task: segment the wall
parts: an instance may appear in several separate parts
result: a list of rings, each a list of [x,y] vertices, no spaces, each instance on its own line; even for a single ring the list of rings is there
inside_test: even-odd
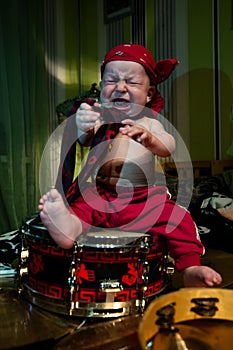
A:
[[[220,64],[220,100],[221,122],[220,132],[221,140],[221,158],[225,159],[229,156],[233,157],[233,113],[232,109],[233,103],[233,49],[232,51],[233,43],[233,7],[232,9],[233,3],[231,0],[227,0],[223,1],[219,1],[219,32],[220,32],[219,36],[220,58],[219,56]]]
[[[81,94],[89,90],[92,83],[94,82],[99,83],[99,63],[97,58],[98,50],[98,1],[93,1],[90,7],[90,3],[82,0],[68,0],[64,1],[62,0],[64,12],[64,18],[59,20],[64,20],[64,32],[65,54],[65,74],[66,78],[65,83],[65,98],[71,98]]]
[[[188,41],[189,73],[189,109],[190,131],[190,152],[192,160],[197,160],[214,159],[215,155],[215,145],[214,101],[213,78],[214,80],[213,69],[213,62],[212,11],[212,0],[200,1],[202,0],[188,1]]]
[[[225,159],[229,158],[227,151],[232,141],[232,122],[230,119],[230,112],[233,101],[232,81],[233,77],[233,71],[232,67],[233,53],[229,48],[232,44],[233,36],[233,31],[231,30],[231,1],[227,0],[216,2],[209,0],[204,1],[198,0],[190,0],[188,3],[188,13],[189,23],[188,28],[189,36],[188,40],[189,72],[189,86],[190,148],[191,158],[195,160],[215,159],[216,158]],[[214,24],[213,7],[215,2],[218,6],[219,22]],[[219,35],[218,40],[214,42],[214,30],[218,25]],[[214,50],[219,45],[219,57],[214,56]],[[216,94],[216,90],[219,94],[219,102]]]
[[[213,8],[214,0],[176,0],[176,42],[177,58],[181,60],[181,65],[177,69],[177,80],[176,84],[178,91],[173,91],[176,101],[176,110],[174,114],[174,123],[187,145],[193,160],[200,160],[220,158],[224,159],[231,158],[233,154],[227,154],[232,141],[233,131],[233,123],[231,119],[231,107],[233,103],[233,70],[232,66],[233,58],[233,51],[228,49],[232,46],[233,34],[231,27],[231,0],[217,1],[219,16],[219,61],[218,74],[220,94],[219,111],[217,109],[215,92],[216,87],[215,82],[214,35]],[[103,22],[103,5],[101,0],[95,1],[91,4],[83,0],[69,0],[64,2],[65,29],[66,73],[66,99],[88,90],[92,82],[99,82],[99,66],[105,52],[108,27]],[[146,45],[153,53],[155,50],[155,26],[154,1],[146,0]],[[130,42],[130,18],[126,17],[124,21],[124,37]]]

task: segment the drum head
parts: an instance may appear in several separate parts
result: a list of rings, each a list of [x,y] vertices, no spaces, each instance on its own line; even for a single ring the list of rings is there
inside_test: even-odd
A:
[[[101,228],[101,230],[94,230],[85,235],[80,236],[77,241],[78,246],[84,246],[92,248],[105,249],[130,247],[136,247],[134,248],[140,247],[140,243],[144,240],[148,240],[151,235],[135,232],[127,232],[119,230],[113,229],[109,229]]]
[[[55,246],[57,245],[52,239],[47,229],[43,224],[40,218],[40,216],[35,214],[26,219],[21,228],[21,233],[27,237],[30,241],[39,241],[42,243]]]

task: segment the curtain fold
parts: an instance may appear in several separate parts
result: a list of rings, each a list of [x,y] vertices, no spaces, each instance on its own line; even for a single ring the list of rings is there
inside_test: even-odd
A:
[[[1,101],[0,126],[0,233],[19,228],[25,217],[30,215],[36,211],[39,197],[39,169],[41,156],[49,134],[48,92],[47,83],[48,74],[45,67],[44,20],[44,0],[35,1],[27,0],[20,1],[15,0],[0,3],[0,91]]]

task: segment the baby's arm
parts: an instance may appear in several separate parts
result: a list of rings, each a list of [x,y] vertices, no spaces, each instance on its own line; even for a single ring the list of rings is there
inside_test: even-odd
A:
[[[98,120],[100,116],[100,112],[95,112],[91,106],[86,103],[82,103],[78,109],[76,113],[76,123],[78,130],[78,138],[80,143],[85,146],[90,146],[91,142],[93,138],[96,125]],[[99,106],[99,104],[95,102],[94,106]]]
[[[124,135],[126,135],[134,139],[143,145],[148,149],[154,154],[162,157],[166,157],[172,154],[175,149],[175,141],[172,135],[167,132],[159,121],[153,119],[153,130],[149,130],[149,126],[147,128],[140,124],[130,119],[127,119],[121,122],[126,126],[120,128],[120,132]]]

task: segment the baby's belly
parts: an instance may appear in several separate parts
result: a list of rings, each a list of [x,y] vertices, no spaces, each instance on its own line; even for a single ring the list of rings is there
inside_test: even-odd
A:
[[[98,171],[96,177],[97,182],[104,185],[133,186],[145,186],[154,184],[155,169],[154,164],[155,160],[153,154],[143,146],[127,136],[119,135],[112,142]]]
[[[141,186],[152,186],[154,183],[154,171],[152,166],[148,164],[144,164],[140,165],[138,164],[132,163],[118,159],[113,160],[108,162],[103,165],[99,170],[97,174],[96,179],[98,184],[120,186],[132,187]]]

